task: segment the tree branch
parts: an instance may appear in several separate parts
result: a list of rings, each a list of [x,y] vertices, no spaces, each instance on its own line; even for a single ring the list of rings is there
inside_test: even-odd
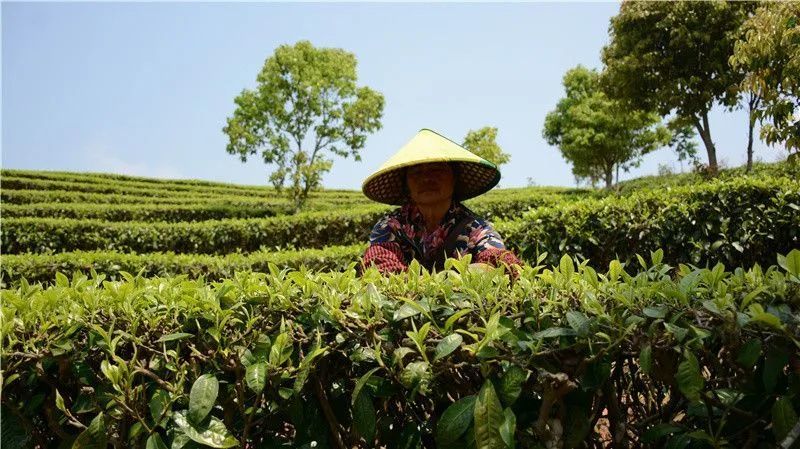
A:
[[[315,374],[313,384],[318,401],[328,424],[330,432],[335,444],[338,449],[348,449],[342,438],[339,432],[339,424],[329,403],[319,377]]]

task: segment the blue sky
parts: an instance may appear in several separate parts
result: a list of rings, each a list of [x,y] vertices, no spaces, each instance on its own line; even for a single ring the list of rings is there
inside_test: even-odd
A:
[[[600,68],[600,48],[607,43],[608,19],[618,11],[618,3],[439,4],[299,4],[81,3],[3,3],[2,8],[2,163],[4,168],[107,172],[171,178],[194,178],[246,184],[265,184],[269,168],[257,158],[243,163],[225,152],[226,138],[221,129],[234,109],[233,99],[242,89],[255,87],[256,75],[277,46],[305,39],[320,47],[340,47],[357,55],[359,82],[383,93],[386,100],[382,129],[368,138],[361,162],[337,158],[323,185],[329,188],[360,188],[361,181],[424,126],[460,142],[468,130],[488,125],[499,127],[498,142],[513,158],[503,169],[502,187],[525,186],[530,178],[538,185],[575,185],[570,169],[556,148],[548,146],[540,136],[544,118],[563,94],[561,79],[566,70],[578,64]],[[720,158],[731,166],[745,162],[746,113],[713,112],[710,125]],[[673,152],[666,148],[646,157],[642,166],[622,178],[655,173],[660,162],[681,169]],[[785,151],[756,142],[756,157],[770,162],[784,155]]]

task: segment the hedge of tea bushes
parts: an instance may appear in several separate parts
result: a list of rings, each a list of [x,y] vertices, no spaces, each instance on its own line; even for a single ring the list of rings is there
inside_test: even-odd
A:
[[[663,247],[667,261],[700,264],[722,262],[729,266],[749,266],[755,263],[768,264],[776,252],[784,253],[800,247],[800,182],[785,177],[758,179],[719,180],[696,185],[636,192],[626,196],[584,200],[537,208],[516,220],[496,223],[496,227],[507,243],[516,248],[524,258],[531,259],[542,253],[549,253],[548,262],[553,263],[565,252],[590,260],[592,266],[605,266],[615,258],[632,259],[634,255]]]
[[[127,195],[107,194],[87,194],[93,197],[86,197],[82,194],[70,192],[66,198],[59,193],[54,196],[38,195],[49,191],[36,192],[39,199],[69,199],[77,201],[64,201],[25,203],[19,204],[15,201],[23,201],[16,192],[22,192],[23,197],[30,197],[27,191],[3,191],[4,196],[11,201],[0,206],[0,212],[4,218],[20,218],[27,217],[89,219],[112,221],[166,221],[170,222],[252,218],[261,218],[293,214],[293,206],[286,199],[267,199],[259,200],[237,197],[227,197],[221,200],[216,197],[208,197],[173,203],[151,202],[149,197],[131,197]],[[533,192],[511,192],[507,195],[476,199],[469,202],[468,206],[488,219],[514,217],[534,208],[581,197],[577,195],[540,194]],[[361,208],[378,204],[365,199],[357,200],[323,197],[310,199],[306,211],[324,211]],[[97,198],[96,204],[90,201]]]
[[[538,254],[548,252],[551,263],[567,252],[589,259],[593,266],[604,266],[612,259],[619,257],[627,260],[635,253],[644,253],[663,247],[668,261],[702,264],[721,262],[731,266],[771,263],[773,254],[800,247],[800,182],[784,177],[707,182],[698,185],[637,192],[623,197],[592,198],[558,202],[549,206],[543,205],[514,220],[495,222],[495,226],[509,247],[521,254],[525,260],[534,260]],[[207,221],[191,223],[114,222],[91,220],[8,218],[3,221],[2,249],[4,254],[62,252],[81,250],[105,250],[142,252],[165,252],[218,254],[255,251],[263,247],[321,248],[326,246],[365,243],[374,222],[391,208],[384,206],[363,206],[344,211],[340,209],[261,219]],[[509,208],[518,206],[511,202]]]
[[[89,183],[55,180],[49,180],[3,176],[2,181],[4,188],[19,190],[67,190],[79,192],[113,194],[130,194],[143,196],[166,197],[189,197],[204,193],[217,194],[230,194],[231,190],[210,187],[194,188],[190,186],[183,188],[153,185],[149,186],[122,185],[118,183]],[[252,196],[263,197],[275,192],[265,187],[262,191],[246,190],[234,192],[239,196]]]
[[[643,190],[660,189],[690,185],[695,185],[709,181],[711,177],[707,174],[692,172],[652,176],[645,176],[620,182],[613,189],[618,195],[624,195]],[[800,164],[783,161],[776,163],[754,163],[751,172],[747,173],[746,166],[724,169],[720,170],[714,179],[725,180],[731,180],[745,178],[763,178],[786,177],[795,179],[800,178]]]
[[[237,253],[221,255],[160,253],[132,253],[109,251],[80,251],[52,254],[3,255],[0,267],[3,282],[6,286],[18,283],[23,278],[31,282],[51,283],[57,272],[72,274],[76,272],[88,275],[93,271],[113,279],[119,279],[122,271],[147,277],[185,275],[192,279],[202,277],[211,282],[231,277],[238,271],[267,272],[271,263],[280,268],[307,269],[318,271],[343,271],[360,260],[366,248],[365,243],[347,246],[331,246],[320,249],[289,250],[277,251],[264,250],[245,254]]]
[[[59,275],[51,288],[25,283],[2,291],[2,439],[6,447],[142,447],[477,448],[669,447],[790,447],[792,436],[800,433],[800,250],[777,258],[778,266],[744,269],[673,267],[662,264],[663,253],[655,251],[637,273],[615,260],[602,272],[564,256],[555,267],[525,266],[514,283],[502,267],[488,272],[469,268],[468,260],[447,262],[452,269],[431,275],[415,265],[405,274],[385,277],[370,269],[359,278],[354,271],[318,273],[271,269],[266,273],[242,273],[221,282],[191,281],[184,277],[144,278],[128,275],[121,281]]]
[[[97,183],[63,180],[38,179],[4,175],[1,180],[4,189],[36,191],[52,191],[61,192],[66,191],[86,193],[139,196],[161,198],[194,198],[212,196],[227,196],[240,197],[245,199],[268,198],[276,195],[275,189],[266,187],[249,187],[243,186],[217,187],[198,185],[189,185],[173,184],[168,181],[163,183],[134,183],[110,181]],[[331,199],[348,200],[364,200],[364,195],[356,191],[342,191],[330,190],[311,194],[311,198],[323,197]]]
[[[245,206],[227,203],[209,202],[190,204],[102,204],[80,203],[45,203],[18,205],[4,204],[0,209],[4,218],[55,218],[92,219],[109,221],[184,222],[227,219],[254,218],[263,218],[291,214],[291,206],[287,203],[282,204],[256,203]]]
[[[271,208],[282,214],[288,214],[293,208],[286,198],[272,196],[263,198],[235,196],[210,196],[206,195],[187,197],[154,197],[120,194],[89,193],[66,191],[45,191],[11,190],[3,189],[0,193],[0,211],[5,215],[8,210],[15,217],[40,216],[42,208],[56,208],[58,213],[76,218],[92,218],[102,214],[91,209],[105,207],[123,209],[127,207],[134,208],[201,208],[228,207],[233,209],[232,215],[225,218],[233,218],[247,214],[246,210]],[[330,196],[312,197],[305,206],[307,211],[355,207],[375,204],[365,199],[353,199]],[[87,215],[79,215],[85,210]]]
[[[162,186],[170,189],[205,188],[220,188],[239,191],[244,190],[250,191],[257,190],[263,191],[271,188],[264,186],[237,185],[228,183],[201,180],[152,178],[106,173],[96,173],[60,172],[54,171],[5,169],[0,172],[0,176],[38,180],[59,181],[66,181],[75,183],[96,184],[111,184],[144,187]]]
[[[25,218],[3,219],[2,254],[67,252],[79,250],[87,251],[108,250],[123,252],[166,252],[206,254],[222,254],[257,251],[263,249],[321,248],[326,246],[358,244],[366,242],[371,229],[380,216],[386,213],[387,209],[381,206],[369,206],[353,211],[312,212],[261,219],[234,219],[171,223],[167,222],[115,222],[96,220]]]

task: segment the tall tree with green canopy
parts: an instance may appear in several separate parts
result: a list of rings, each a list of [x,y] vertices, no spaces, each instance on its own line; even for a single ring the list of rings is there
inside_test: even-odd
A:
[[[690,121],[698,132],[707,151],[709,170],[715,173],[718,169],[716,151],[711,134],[708,115],[715,102],[731,108],[739,101],[739,86],[744,74],[730,68],[728,61],[739,33],[739,28],[755,5],[751,2],[728,2],[717,0],[708,1],[643,2],[639,1],[623,1],[618,16],[612,17],[610,27],[610,43],[602,50],[602,59],[606,66],[606,89],[609,94],[628,103],[637,109],[657,111],[662,117],[672,114]]]
[[[253,90],[244,89],[234,100],[236,108],[223,130],[229,139],[226,149],[228,153],[238,155],[243,163],[250,156],[260,154],[265,163],[276,166],[269,179],[279,192],[288,183],[288,190],[296,210],[300,210],[307,198],[310,191],[320,186],[322,175],[330,170],[333,163],[329,156],[353,157],[358,162],[368,134],[380,129],[384,103],[382,94],[367,87],[357,87],[356,56],[344,50],[335,48],[315,48],[309,41],[301,41],[293,45],[281,45],[266,61],[257,78],[257,87]]]
[[[762,122],[761,135],[765,142],[771,145],[782,142],[789,151],[800,150],[800,2],[765,2],[742,26],[742,39],[735,43],[734,53],[730,59],[731,66],[746,73],[742,86],[753,95],[761,97],[762,104],[754,113]]]
[[[465,137],[462,146],[471,152],[499,166],[510,161],[510,155],[502,151],[502,148],[497,144],[496,140],[498,128],[486,126],[476,130],[470,130]]]
[[[612,186],[615,170],[626,170],[640,162],[641,156],[669,143],[671,135],[656,113],[632,109],[622,102],[610,98],[601,90],[601,74],[580,65],[566,73],[563,79],[566,96],[559,101],[555,109],[546,115],[542,137],[551,145],[558,146],[564,158],[573,164],[573,174],[578,178],[596,179],[601,175],[607,188]]]

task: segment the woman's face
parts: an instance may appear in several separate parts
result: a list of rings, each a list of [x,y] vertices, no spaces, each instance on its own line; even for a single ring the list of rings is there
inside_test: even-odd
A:
[[[451,200],[454,189],[454,174],[450,165],[445,162],[438,162],[415,165],[408,168],[406,174],[406,181],[411,198],[418,205],[434,204]]]

